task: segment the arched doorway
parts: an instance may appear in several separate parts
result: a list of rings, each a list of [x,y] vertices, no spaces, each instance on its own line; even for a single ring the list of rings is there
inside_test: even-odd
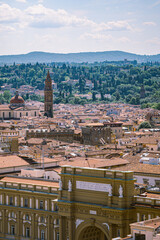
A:
[[[101,229],[100,229],[95,226],[89,226],[85,228],[84,228],[80,235],[78,240],[108,240],[107,238]]]
[[[111,240],[110,232],[109,230],[109,226],[106,222],[105,224],[101,222],[97,221],[96,220],[92,218],[93,219],[84,220],[78,219],[77,223],[75,236],[75,240]]]

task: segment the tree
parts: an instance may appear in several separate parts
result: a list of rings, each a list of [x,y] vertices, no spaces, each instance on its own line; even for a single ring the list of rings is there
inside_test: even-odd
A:
[[[11,97],[11,95],[9,91],[4,91],[3,96],[6,102],[9,103],[9,101]]]
[[[120,95],[118,91],[115,93],[116,101],[119,101],[120,99]]]
[[[149,122],[147,121],[142,122],[140,125],[139,124],[138,130],[144,128],[151,128],[151,126]]]
[[[94,90],[92,93],[92,100],[95,101],[96,101],[96,92]]]

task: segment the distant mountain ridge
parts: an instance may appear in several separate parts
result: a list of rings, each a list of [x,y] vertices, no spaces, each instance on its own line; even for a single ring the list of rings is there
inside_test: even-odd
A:
[[[38,62],[41,63],[62,62],[69,62],[69,63],[73,62],[78,63],[87,62],[91,63],[95,62],[112,61],[123,61],[124,59],[131,60],[129,61],[137,60],[137,62],[145,62],[150,61],[154,62],[156,61],[160,62],[160,54],[154,55],[141,55],[120,51],[114,51],[94,52],[90,52],[70,53],[65,54],[61,53],[54,53],[42,52],[34,51],[36,52],[31,52],[26,54],[12,55],[0,55],[0,65],[5,64],[22,63],[34,63]]]

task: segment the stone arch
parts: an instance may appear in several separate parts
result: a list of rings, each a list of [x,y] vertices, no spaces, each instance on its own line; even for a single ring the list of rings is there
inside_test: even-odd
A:
[[[104,240],[110,240],[111,238],[109,230],[107,224],[104,224],[100,222],[95,220],[96,219],[90,219],[85,221],[84,221],[79,224],[76,230],[76,234],[75,238],[76,236],[75,240],[80,240],[82,239],[82,235],[85,230],[86,229],[90,227],[94,227],[98,229],[103,233],[105,237]]]

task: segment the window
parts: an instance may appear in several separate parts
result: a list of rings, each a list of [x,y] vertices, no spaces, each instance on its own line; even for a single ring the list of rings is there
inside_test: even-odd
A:
[[[28,226],[26,229],[26,237],[30,238],[28,237],[30,237],[30,228]]]
[[[22,113],[20,111],[20,117],[22,117]]]
[[[155,183],[156,187],[160,188],[160,180],[155,180]]]
[[[43,201],[40,201],[40,209],[43,209]]]
[[[41,222],[44,223],[44,217],[42,215],[41,220]]]
[[[25,199],[24,204],[25,207],[28,207],[28,199]]]
[[[44,240],[45,238],[45,231],[43,230],[41,230],[41,240]]]
[[[9,205],[13,205],[13,197],[10,197],[9,200]]]
[[[118,237],[120,237],[120,229],[118,229],[117,232]]]
[[[148,185],[149,183],[149,179],[143,178],[143,183]]]
[[[26,214],[25,219],[28,220],[29,220],[29,216],[30,215]]]
[[[145,221],[145,215],[141,215],[141,221]]]
[[[11,112],[9,112],[9,118],[11,118]]]
[[[57,240],[59,240],[59,232],[57,232]]]
[[[145,240],[146,239],[144,234],[141,234],[135,233],[135,240]]]
[[[11,235],[15,235],[15,226],[13,225],[11,225]]]
[[[35,111],[35,115],[36,117],[36,113]]]
[[[5,113],[3,111],[3,118],[5,118]]]
[[[26,112],[26,116],[28,116],[28,112]]]
[[[11,218],[14,218],[15,216],[14,212],[11,212]]]

